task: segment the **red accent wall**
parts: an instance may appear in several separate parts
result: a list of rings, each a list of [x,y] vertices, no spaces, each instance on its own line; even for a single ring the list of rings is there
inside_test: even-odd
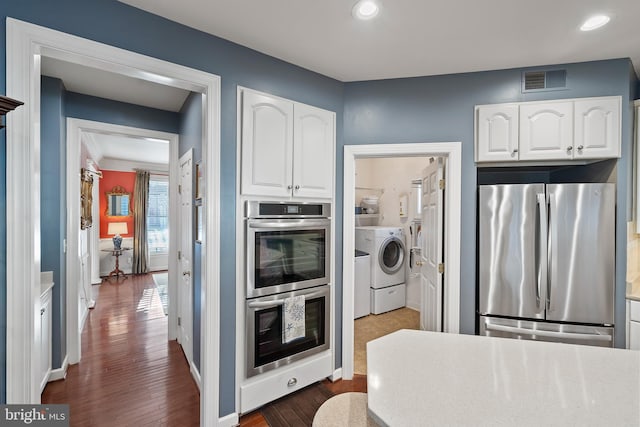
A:
[[[111,191],[116,186],[121,186],[131,194],[130,202],[131,206],[130,210],[133,212],[135,208],[133,200],[133,195],[135,183],[135,172],[126,172],[102,170],[103,176],[100,180],[100,238],[112,238],[113,236],[107,234],[108,226],[108,222],[126,222],[129,233],[121,237],[133,237],[134,227],[133,216],[106,217],[105,213],[107,209],[107,202],[106,193]]]

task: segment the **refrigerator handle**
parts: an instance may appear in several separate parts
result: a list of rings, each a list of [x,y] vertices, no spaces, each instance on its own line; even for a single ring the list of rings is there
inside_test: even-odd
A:
[[[610,342],[614,338],[608,334],[591,334],[575,333],[556,331],[537,330],[533,329],[492,324],[486,321],[485,326],[486,330],[516,334],[521,335],[532,335],[544,337],[563,339],[588,340],[595,341],[605,341]]]
[[[557,238],[557,206],[555,194],[551,193],[549,195],[549,211],[548,228],[551,238],[547,246],[547,258],[548,272],[547,274],[551,276],[547,281],[547,296],[546,301],[548,314],[551,310],[551,284],[555,277],[553,261],[553,248]]]
[[[547,255],[548,237],[547,210],[546,194],[542,193],[537,193],[537,199],[539,211],[539,247],[538,251],[539,267],[536,294],[537,306],[540,307],[541,291],[542,286],[547,286],[548,282],[548,253]],[[548,300],[548,293],[547,295],[547,302]]]

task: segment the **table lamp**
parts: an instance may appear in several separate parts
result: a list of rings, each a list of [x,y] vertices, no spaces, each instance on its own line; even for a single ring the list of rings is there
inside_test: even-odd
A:
[[[122,238],[120,234],[128,234],[127,222],[112,222],[108,224],[108,228],[107,235],[114,235],[113,239],[114,249],[119,251],[121,248]]]

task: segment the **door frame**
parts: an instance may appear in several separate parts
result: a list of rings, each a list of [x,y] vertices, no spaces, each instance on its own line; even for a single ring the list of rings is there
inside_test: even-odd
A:
[[[343,206],[343,282],[342,343],[342,379],[352,379],[354,367],[354,273],[355,221],[353,210],[355,203],[355,159],[362,158],[419,156],[442,157],[448,159],[445,171],[446,188],[445,197],[445,228],[444,233],[445,245],[444,260],[446,272],[443,282],[445,290],[445,300],[443,307],[447,313],[444,324],[444,332],[459,333],[460,319],[460,256],[462,147],[461,142],[436,142],[432,143],[353,145],[344,145]]]
[[[40,102],[41,57],[46,56],[113,72],[203,94],[203,162],[206,183],[205,188],[202,278],[203,291],[201,343],[201,358],[202,386],[200,396],[200,425],[216,425],[219,420],[219,319],[220,185],[220,77],[215,75],[7,17],[6,24],[6,96],[24,101],[25,105],[7,116],[6,148],[7,174],[7,229],[7,280],[6,395],[7,403],[40,403],[37,373],[40,359],[35,342],[39,303],[40,273]],[[211,242],[207,242],[207,236],[211,236]]]
[[[66,223],[67,255],[76,254],[78,250],[78,239],[80,223],[80,207],[77,196],[80,192],[80,165],[81,146],[84,134],[97,133],[127,136],[137,138],[154,138],[168,140],[170,145],[169,152],[169,180],[170,184],[169,197],[170,201],[176,199],[177,192],[172,184],[176,182],[176,168],[179,136],[177,134],[74,118],[67,118],[66,155],[67,170],[66,175],[66,194],[67,214]],[[81,358],[81,320],[77,315],[77,310],[66,309],[67,356],[68,364],[74,364],[79,362]],[[79,301],[79,295],[78,276],[80,268],[79,258],[72,256],[66,256],[66,307],[78,307]],[[169,283],[176,283],[177,267],[177,246],[175,233],[170,233],[169,252]],[[168,340],[175,339],[177,328],[177,314],[174,306],[171,302],[176,300],[174,287],[169,286],[169,297]],[[170,230],[177,226],[176,211],[175,204],[170,202],[169,221]],[[94,200],[94,204],[99,204],[99,200]],[[93,223],[99,225],[98,220]]]

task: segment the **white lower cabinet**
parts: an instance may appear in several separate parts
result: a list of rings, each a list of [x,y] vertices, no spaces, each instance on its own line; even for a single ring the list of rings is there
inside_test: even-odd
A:
[[[40,318],[40,334],[38,338],[40,354],[40,369],[39,367],[40,394],[48,382],[52,366],[52,312],[51,308],[52,292],[52,282],[50,286],[43,284],[44,291],[41,295]]]
[[[627,348],[634,350],[640,350],[640,301],[627,300]]]
[[[240,413],[246,413],[258,407],[327,377],[332,374],[331,352],[328,351],[316,357],[311,357],[284,367],[262,374],[246,381],[240,388]]]

